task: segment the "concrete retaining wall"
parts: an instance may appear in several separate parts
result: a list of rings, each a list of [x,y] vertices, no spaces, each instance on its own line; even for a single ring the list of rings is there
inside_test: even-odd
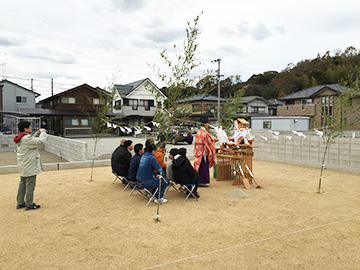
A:
[[[51,163],[43,163],[42,166],[42,170],[44,171],[57,170],[67,169],[84,168],[90,168],[91,166],[91,161],[77,161],[73,162]],[[17,165],[10,165],[6,166],[0,166],[0,174],[14,173],[18,173],[19,172],[18,167]],[[111,161],[109,160],[95,160],[94,163],[94,167],[102,167],[111,166]]]
[[[60,137],[52,135],[48,135],[48,138],[45,144],[45,150],[56,155],[69,161],[84,161],[88,159],[88,146],[86,142],[84,142],[72,139]]]
[[[5,135],[1,134],[0,137],[0,152],[12,152],[16,150],[16,145],[13,140],[14,136],[15,135]]]
[[[84,142],[72,139],[60,137],[52,135],[48,135],[47,141],[43,147],[39,148],[45,150],[69,161],[81,161],[88,160],[88,146],[86,142]],[[15,135],[0,135],[0,152],[12,152],[17,150],[16,145],[13,140]]]
[[[279,140],[275,139],[270,133],[262,133],[252,132],[255,137],[254,146],[258,147],[254,149],[254,159],[284,163],[312,167],[321,167],[322,160],[325,147],[323,139],[318,136],[308,136],[305,138],[292,134],[292,139],[290,140],[284,135],[279,135]],[[325,161],[325,168],[332,169],[356,173],[360,173],[360,138],[337,138],[334,144],[331,144],[328,150]],[[260,137],[261,135],[267,137],[267,141]]]

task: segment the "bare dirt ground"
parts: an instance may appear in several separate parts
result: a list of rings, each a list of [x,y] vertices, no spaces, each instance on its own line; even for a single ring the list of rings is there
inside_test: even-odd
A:
[[[95,168],[93,181],[89,182],[90,168],[43,172],[38,176],[34,202],[41,204],[41,209],[32,211],[16,210],[16,194],[19,174],[0,175],[1,189],[0,210],[0,269],[214,269],[359,269],[360,247],[360,175],[327,170],[323,183],[324,194],[317,194],[319,170],[275,163],[254,161],[255,174],[263,189],[243,190],[251,196],[243,199],[226,196],[235,188],[230,181],[219,182],[212,179],[210,187],[199,189],[200,198],[198,202],[191,198],[184,204],[184,194],[171,189],[164,195],[169,201],[160,208],[161,222],[154,222],[157,206],[153,203],[145,207],[147,199],[138,193],[128,196],[129,191],[122,192],[123,186],[120,182],[112,185],[113,176],[109,167]]]

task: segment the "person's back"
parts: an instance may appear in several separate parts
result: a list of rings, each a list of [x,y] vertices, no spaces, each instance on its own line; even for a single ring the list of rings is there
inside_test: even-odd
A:
[[[186,149],[184,148],[179,148],[178,153],[174,158],[172,166],[174,180],[176,183],[185,184],[195,184],[194,192],[193,192],[195,196],[200,197],[197,193],[199,178],[198,174],[195,170],[186,156]]]
[[[142,155],[137,173],[136,178],[138,181],[143,182],[142,187],[148,188],[155,189],[159,187],[159,181],[161,181],[161,187],[160,194],[161,202],[165,202],[168,200],[163,199],[163,195],[167,186],[167,182],[163,179],[160,179],[160,175],[156,172],[161,172],[161,168],[157,161],[155,157],[155,151],[153,145],[150,144],[146,147],[146,151],[144,155]],[[154,194],[158,199],[158,194]]]
[[[179,154],[175,156],[173,161],[172,166],[174,181],[178,183],[187,183],[191,182],[191,179],[195,176],[196,172],[192,166],[190,162],[187,157],[186,157]]]
[[[112,155],[111,162],[112,170],[118,174],[120,176],[124,176],[122,177],[128,178],[128,173],[130,162],[132,156],[130,152],[132,148],[132,141],[124,141],[124,145],[120,145],[120,146],[116,148]]]
[[[141,144],[136,144],[134,148],[135,155],[132,157],[130,163],[128,173],[128,180],[132,181],[136,181],[137,180],[136,177],[138,169],[138,168],[140,164],[141,157],[144,153],[143,145]]]

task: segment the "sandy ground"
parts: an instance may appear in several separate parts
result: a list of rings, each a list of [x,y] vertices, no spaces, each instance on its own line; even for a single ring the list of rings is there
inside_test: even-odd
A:
[[[95,168],[93,181],[89,182],[90,168],[43,172],[38,176],[34,202],[42,205],[39,210],[32,211],[16,210],[16,194],[19,174],[0,175],[1,189],[0,210],[0,269],[214,269],[359,269],[360,257],[360,175],[326,170],[323,185],[324,194],[316,194],[319,170],[275,163],[254,161],[254,173],[263,188],[243,190],[251,196],[243,199],[226,196],[236,188],[228,181],[219,182],[212,179],[210,187],[198,190],[201,197],[198,202],[191,198],[184,204],[184,194],[170,189],[165,196],[169,201],[160,208],[161,222],[153,222],[158,207],[153,203],[145,207],[147,199],[138,193],[128,196],[129,191],[122,192],[123,186],[120,182],[112,185],[113,176],[109,167]]]

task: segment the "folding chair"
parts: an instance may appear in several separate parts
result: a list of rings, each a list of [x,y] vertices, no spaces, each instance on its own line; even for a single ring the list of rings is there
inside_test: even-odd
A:
[[[196,186],[197,185],[193,183],[191,184],[186,184],[178,183],[180,186],[179,190],[183,192],[186,192],[187,194],[186,198],[185,198],[184,202],[188,201],[187,200],[190,196],[190,195],[194,197],[196,200],[197,202],[198,200],[198,199],[193,192]]]
[[[112,171],[112,172],[115,176],[115,178],[113,182],[111,183],[114,184],[116,180],[118,180],[122,182],[124,185],[125,183],[125,188],[122,190],[125,191],[129,186],[133,186],[134,183],[128,180],[123,176],[119,176],[116,172]]]
[[[146,205],[146,207],[151,203],[149,202],[155,201],[157,199],[154,194],[156,194],[158,190],[158,188],[157,187],[153,193],[149,190],[138,183],[134,183],[133,189],[132,190],[129,195],[130,196],[131,196],[135,190],[139,191],[140,193],[141,194],[148,197],[149,199]]]
[[[178,191],[178,188],[177,190],[176,185],[177,183],[169,179],[168,180],[168,185],[166,190],[164,191],[167,192],[170,188],[171,186],[174,190],[175,188],[175,191]]]

